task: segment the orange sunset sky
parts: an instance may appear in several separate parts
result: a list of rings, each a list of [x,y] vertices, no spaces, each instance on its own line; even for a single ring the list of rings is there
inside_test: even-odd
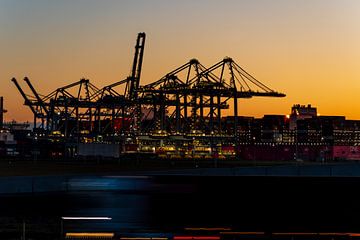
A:
[[[273,89],[287,94],[287,98],[261,98],[243,99],[239,101],[239,115],[260,117],[265,114],[288,114],[292,105],[296,103],[315,105],[321,115],[344,115],[349,119],[360,119],[360,17],[360,1],[356,0],[205,0],[76,0],[0,0],[0,95],[5,96],[6,121],[14,119],[19,121],[32,120],[31,111],[23,105],[23,100],[10,79],[15,76],[23,84],[22,77],[28,76],[38,91],[43,94],[47,94],[56,88],[76,81],[83,77],[88,78],[98,87],[123,79],[130,74],[136,36],[138,32],[146,32],[147,36],[141,84],[151,83],[192,58],[197,58],[204,66],[210,66],[228,55],[256,78]]]

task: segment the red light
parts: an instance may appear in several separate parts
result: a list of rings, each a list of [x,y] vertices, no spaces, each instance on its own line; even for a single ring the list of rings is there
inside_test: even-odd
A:
[[[221,238],[217,236],[205,236],[203,237],[195,237],[192,239],[199,240],[218,240]]]
[[[349,233],[347,234],[351,237],[360,237],[360,233]]]

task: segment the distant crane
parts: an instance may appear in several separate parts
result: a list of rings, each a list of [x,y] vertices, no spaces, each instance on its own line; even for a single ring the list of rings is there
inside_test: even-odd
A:
[[[8,111],[4,109],[4,99],[1,95],[0,100],[0,129],[4,128],[3,127],[4,121],[4,113],[5,113]]]

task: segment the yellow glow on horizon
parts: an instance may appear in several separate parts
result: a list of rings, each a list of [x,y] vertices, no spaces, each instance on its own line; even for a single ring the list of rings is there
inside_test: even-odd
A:
[[[18,79],[28,76],[37,90],[44,95],[57,88],[76,81],[83,77],[90,79],[96,86],[101,87],[125,78],[129,75],[133,57],[136,34],[143,31],[147,33],[141,85],[156,81],[169,72],[195,57],[206,66],[210,66],[228,56],[232,58],[257,79],[274,90],[287,94],[287,98],[256,98],[239,100],[239,115],[261,117],[265,114],[288,114],[292,105],[310,103],[321,111],[322,115],[342,115],[349,119],[360,119],[360,107],[357,103],[360,87],[358,61],[360,57],[360,13],[360,2],[355,0],[334,1],[320,0],[299,2],[282,0],[271,2],[257,0],[225,1],[173,1],[157,0],[141,3],[128,0],[103,3],[80,0],[75,3],[58,1],[50,2],[44,0],[24,2],[20,0],[0,2],[0,84],[0,96],[4,96],[6,112],[5,120],[32,121],[32,115],[29,109],[23,105],[23,99],[10,81],[13,76]],[[170,15],[173,9],[186,13],[186,17]],[[240,14],[238,9],[250,9]],[[232,105],[227,113],[232,115]]]

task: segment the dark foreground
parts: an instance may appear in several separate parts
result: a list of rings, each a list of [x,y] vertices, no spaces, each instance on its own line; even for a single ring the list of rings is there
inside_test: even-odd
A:
[[[107,176],[109,177],[74,178],[68,182],[68,192],[55,192],[3,194],[0,197],[0,239],[61,239],[70,233],[114,233],[113,239],[140,237],[158,237],[181,240],[180,236],[188,236],[183,240],[190,239],[214,240],[221,239],[278,238],[293,239],[309,239],[310,234],[317,234],[316,239],[356,238],[355,233],[360,232],[360,223],[358,219],[360,212],[360,196],[357,192],[360,186],[360,178],[300,177],[188,177],[182,176],[129,177]],[[108,217],[108,220],[63,219],[61,217]]]

